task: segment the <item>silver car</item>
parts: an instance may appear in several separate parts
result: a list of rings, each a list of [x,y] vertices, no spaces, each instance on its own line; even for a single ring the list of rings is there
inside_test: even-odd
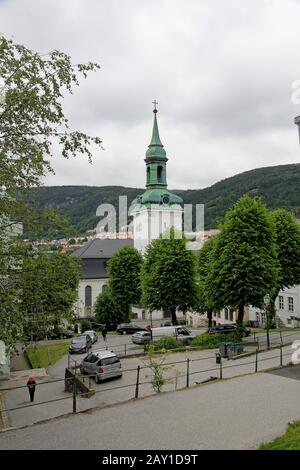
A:
[[[141,331],[134,333],[131,338],[133,343],[138,344],[143,344],[147,343],[151,341],[151,332],[149,331]]]
[[[80,366],[80,370],[83,375],[85,373],[90,375],[94,375],[96,383],[99,383],[104,380],[115,377],[122,377],[122,370],[120,360],[114,352],[106,350],[97,350],[88,354],[83,360]]]
[[[82,335],[86,335],[90,336],[91,339],[93,344],[98,341],[98,337],[95,331],[91,330],[87,330],[82,333]]]

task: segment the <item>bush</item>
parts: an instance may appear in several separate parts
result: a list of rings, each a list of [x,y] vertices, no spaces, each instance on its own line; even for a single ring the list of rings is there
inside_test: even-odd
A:
[[[154,351],[166,350],[175,349],[185,350],[185,348],[183,345],[182,341],[178,340],[175,339],[177,338],[166,336],[157,341],[154,341],[152,344]]]
[[[225,335],[223,334],[205,334],[198,336],[192,341],[191,346],[194,347],[199,347],[205,349],[211,349],[218,348],[220,343],[221,342],[225,342],[240,343],[241,341],[241,337],[235,333]]]

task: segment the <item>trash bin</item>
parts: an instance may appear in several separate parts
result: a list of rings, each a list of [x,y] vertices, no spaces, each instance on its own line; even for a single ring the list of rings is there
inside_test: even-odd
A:
[[[221,354],[220,353],[216,353],[216,364],[220,364],[221,362]]]

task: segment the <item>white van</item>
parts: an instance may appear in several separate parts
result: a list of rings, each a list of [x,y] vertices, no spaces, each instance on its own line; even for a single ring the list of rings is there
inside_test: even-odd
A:
[[[169,336],[174,337],[179,340],[192,341],[195,337],[195,336],[191,334],[190,330],[189,330],[184,326],[176,325],[178,326],[171,326],[152,328],[152,339],[154,340],[158,340],[165,336]]]

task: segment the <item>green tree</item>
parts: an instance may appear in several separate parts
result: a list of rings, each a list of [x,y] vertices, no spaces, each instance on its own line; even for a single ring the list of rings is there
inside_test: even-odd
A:
[[[212,314],[215,309],[211,299],[208,295],[207,284],[208,274],[210,269],[212,268],[214,248],[215,248],[217,240],[217,235],[207,240],[199,252],[198,257],[198,262],[197,266],[198,270],[198,289],[197,310],[204,314],[206,313],[208,320],[208,327],[212,326]]]
[[[270,294],[270,302],[268,308],[268,314],[269,326],[274,326],[275,310],[275,301],[280,291],[285,288],[289,288],[296,284],[300,284],[300,227],[294,216],[284,209],[277,209],[272,213],[275,229],[275,240],[279,264],[279,271],[276,285]]]
[[[140,282],[140,276],[142,261],[142,256],[137,250],[129,246],[124,246],[110,258],[108,267],[109,275],[109,285],[115,302],[124,313],[124,319],[129,321],[130,305],[137,303],[139,303],[141,295]]]
[[[274,225],[270,213],[260,199],[245,195],[226,213],[225,220],[217,240],[213,258],[212,268],[209,272],[207,280],[207,293],[210,302],[220,308],[227,307],[238,308],[238,323],[242,323],[245,305],[251,305],[262,308],[264,296],[271,291],[278,282],[278,265],[274,232]]]
[[[72,64],[71,59],[66,53],[55,50],[44,56],[22,45],[17,44],[1,35],[0,40],[0,170],[0,266],[1,270],[0,285],[0,337],[4,339],[8,349],[20,339],[23,318],[20,306],[20,287],[27,281],[22,278],[24,270],[20,266],[24,250],[17,254],[18,248],[14,228],[19,223],[37,226],[37,222],[48,224],[53,217],[48,212],[36,215],[16,194],[16,188],[21,192],[34,186],[38,186],[42,177],[48,172],[52,170],[50,161],[53,154],[54,142],[64,158],[84,154],[90,161],[92,156],[91,145],[101,146],[100,137],[91,137],[85,133],[77,130],[71,130],[62,105],[65,93],[72,93],[75,86],[79,85],[79,77],[86,77],[88,72],[96,70],[100,67],[96,63]]]
[[[110,288],[109,287],[98,295],[96,301],[94,305],[94,311],[95,317],[98,322],[107,324],[111,323],[114,324],[118,324],[124,321],[124,311],[120,307],[114,298]]]
[[[49,328],[58,326],[63,319],[71,321],[74,316],[74,305],[77,298],[80,275],[80,261],[66,254],[55,253],[48,255],[39,253],[37,257],[33,256],[27,257],[22,261],[22,273],[20,285],[20,307],[23,314],[27,320],[37,323],[37,328],[39,328],[47,334]]]
[[[186,241],[184,237],[179,238],[172,228],[169,233],[151,243],[146,250],[144,262],[142,268],[141,282],[142,286],[142,301],[144,305],[152,311],[158,309],[171,312],[173,324],[177,324],[176,310],[178,309],[184,312],[195,306],[197,297],[196,293],[195,268],[195,261],[193,253],[186,248]]]
[[[52,155],[52,145],[54,141],[60,146],[61,154],[66,158],[80,154],[85,154],[91,159],[90,144],[101,145],[100,137],[91,137],[81,131],[71,131],[62,106],[64,92],[72,92],[74,86],[79,85],[78,74],[86,78],[88,72],[98,69],[99,65],[91,62],[84,64],[73,65],[70,56],[58,50],[54,50],[43,56],[34,51],[5,38],[2,34],[0,38],[0,65],[1,87],[0,114],[0,163],[1,169],[0,186],[6,189],[28,187],[39,184],[40,180],[48,171],[52,171],[49,159]]]

